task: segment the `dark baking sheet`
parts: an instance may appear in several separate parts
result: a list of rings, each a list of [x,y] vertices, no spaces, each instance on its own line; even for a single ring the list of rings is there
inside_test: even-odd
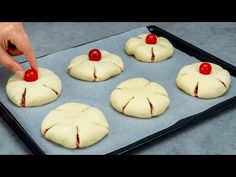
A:
[[[236,70],[235,67],[171,34],[155,26],[145,27],[136,29],[104,39],[98,40],[87,44],[76,46],[72,48],[41,57],[38,60],[40,66],[49,68],[55,72],[62,79],[63,89],[61,97],[56,101],[50,104],[44,106],[32,108],[18,108],[9,101],[5,93],[5,87],[7,79],[12,75],[4,69],[0,69],[0,74],[2,78],[0,90],[2,94],[0,96],[0,111],[1,115],[8,124],[26,144],[34,154],[121,154],[126,153],[147,143],[172,132],[182,127],[189,125],[198,120],[207,118],[211,115],[230,106],[235,105],[236,101],[235,92],[236,88],[235,79]],[[41,121],[49,111],[61,104],[74,101],[86,103],[97,107],[103,111],[110,125],[110,133],[102,141],[91,147],[78,150],[68,150],[44,139],[40,132]],[[161,84],[166,88],[169,94],[171,102],[169,109],[162,116],[149,120],[136,119],[125,116],[114,111],[109,104],[109,97],[113,89],[122,81],[134,77],[143,77]],[[229,91],[222,97],[209,100],[201,100],[189,96],[177,89],[174,81],[179,70],[182,66],[198,61],[196,60],[209,61],[219,64],[230,72],[232,81]],[[104,82],[98,83],[90,83],[73,79],[66,74],[65,70],[71,58],[77,55],[85,53],[92,47],[104,49],[121,56],[125,65],[125,69],[123,73]],[[158,63],[152,64],[139,62],[126,54],[124,50],[124,45],[128,38],[144,33],[148,33],[150,31],[158,35],[168,38],[176,48],[174,56],[168,60]],[[185,102],[191,107],[191,110],[186,110],[184,104],[179,104]],[[76,92],[77,89],[78,94],[72,96],[71,92]],[[98,94],[91,96],[90,92]],[[74,88],[67,88],[72,84]],[[22,65],[27,67],[27,62]]]

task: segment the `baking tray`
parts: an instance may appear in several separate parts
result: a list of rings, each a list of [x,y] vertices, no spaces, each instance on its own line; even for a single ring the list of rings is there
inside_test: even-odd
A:
[[[156,26],[148,26],[136,29],[81,45],[40,57],[38,59],[39,66],[48,68],[52,70],[61,78],[63,88],[62,93],[59,99],[49,104],[38,107],[28,108],[20,108],[11,103],[7,97],[5,87],[7,81],[12,74],[4,68],[0,68],[0,115],[34,154],[42,155],[47,154],[124,154],[140,147],[145,147],[145,144],[164,136],[181,128],[188,126],[201,119],[206,119],[217,112],[236,105],[236,98],[235,94],[236,86],[236,68],[222,60],[212,55],[160,28]],[[80,102],[94,106],[102,110],[105,115],[110,126],[110,131],[108,135],[98,143],[88,148],[72,150],[64,148],[52,142],[47,140],[41,135],[40,128],[43,118],[47,115],[49,111],[66,102]],[[159,83],[165,87],[169,95],[170,101],[170,106],[163,115],[147,120],[132,118],[116,112],[111,106],[109,100],[110,95],[117,85],[123,81],[135,77],[143,77],[149,80]],[[231,75],[231,85],[227,93],[221,97],[213,99],[204,100],[189,96],[178,89],[175,84],[176,77],[180,69],[184,66],[199,61],[199,60],[212,62],[220,65],[229,71]],[[117,76],[109,79],[103,82],[89,82],[77,80],[69,76],[66,72],[66,68],[72,58],[81,54],[87,53],[92,48],[97,48],[107,50],[118,55],[123,59],[124,65],[124,72]],[[165,37],[171,41],[175,48],[174,54],[170,59],[156,63],[146,63],[140,62],[125,53],[124,47],[127,40],[132,37],[149,32]],[[22,67],[28,68],[28,63],[22,61]]]

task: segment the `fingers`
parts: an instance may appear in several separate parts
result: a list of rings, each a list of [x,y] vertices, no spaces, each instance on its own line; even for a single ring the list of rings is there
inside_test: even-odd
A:
[[[14,73],[17,74],[18,77],[23,78],[24,76],[24,70],[21,65],[12,59],[4,50],[0,50],[0,64],[1,64],[9,70]]]
[[[33,50],[31,46],[24,46],[24,47],[20,49],[24,55],[27,60],[28,60],[31,67],[32,68],[36,70],[37,71],[38,71],[38,67],[36,58]]]
[[[21,34],[14,34],[14,36],[11,36],[10,41],[11,43],[15,45],[18,50],[22,52],[27,60],[28,60],[31,67],[32,68],[38,71],[38,67],[37,62],[35,55],[35,54],[32,47],[29,39],[26,33],[24,32],[26,31],[21,31]]]
[[[23,54],[20,50],[16,49],[10,49],[10,47],[7,51],[7,53],[8,53],[12,56],[17,56]]]
[[[7,54],[8,52],[11,56],[15,56],[20,55],[23,53],[21,51],[17,49],[15,45],[13,45],[9,40],[7,43]]]

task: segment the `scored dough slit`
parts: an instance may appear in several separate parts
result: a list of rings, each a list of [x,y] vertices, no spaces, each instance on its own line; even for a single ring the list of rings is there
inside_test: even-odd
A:
[[[87,111],[87,110],[91,107],[89,106],[87,107],[80,112],[83,112]]]
[[[152,56],[151,54],[151,62],[154,62],[155,60],[155,55],[153,50],[153,46],[151,49]]]
[[[58,122],[54,124],[48,128],[46,128],[44,132],[43,131],[44,137],[48,131],[52,128],[58,124],[60,123]]]
[[[156,92],[152,92],[155,94],[163,96],[168,97],[168,95],[162,93]]]
[[[162,44],[159,43],[157,44],[165,48],[171,48],[168,46],[166,46]]]
[[[187,73],[183,73],[178,76],[183,76],[189,74]]]
[[[26,106],[26,95],[27,89],[25,88],[23,93],[22,93],[21,106],[24,107]]]
[[[198,81],[195,87],[194,92],[194,96],[197,97],[198,97],[198,89],[199,81]]]
[[[219,79],[217,79],[226,89],[227,87],[227,86],[224,82]]]
[[[70,74],[70,70],[71,72],[72,67],[71,67],[67,69],[68,74]]]
[[[124,106],[122,109],[123,111],[123,113],[125,109],[130,102],[130,101],[134,99],[134,96],[129,100],[128,101]]]
[[[121,67],[117,64],[109,60],[107,61],[112,64],[113,64],[121,70],[119,71],[123,71]]]
[[[152,83],[150,82],[149,82],[144,86],[146,87],[150,84]]]
[[[150,109],[151,117],[153,114],[153,106],[151,102],[148,98],[147,96],[148,103],[149,101]]]
[[[97,78],[96,73],[96,69],[94,65],[94,70],[93,74],[94,80],[92,81],[96,81]]]
[[[43,86],[53,91],[57,96],[58,98],[59,94],[56,90],[52,88],[47,86],[48,85],[43,84]]]
[[[76,133],[77,131],[76,138],[76,147],[79,148],[80,146],[79,132],[78,126],[76,126]]]
[[[104,127],[104,125],[99,122],[95,121],[92,121],[93,125],[96,125],[105,129],[109,131],[109,128],[108,127]]]

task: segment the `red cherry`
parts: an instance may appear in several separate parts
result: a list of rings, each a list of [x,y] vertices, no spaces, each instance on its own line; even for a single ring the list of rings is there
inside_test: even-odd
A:
[[[157,36],[154,34],[150,34],[146,36],[146,43],[149,44],[156,44],[157,42]]]
[[[89,60],[94,61],[100,61],[101,59],[101,52],[97,49],[92,49],[91,51],[90,49],[88,56],[89,56]]]
[[[30,69],[26,71],[24,76],[24,80],[28,82],[32,82],[38,80],[38,75],[37,71],[33,69]]]
[[[199,72],[202,74],[206,75],[210,74],[212,70],[212,66],[208,63],[206,62],[205,62],[201,63],[201,65],[199,67]]]

